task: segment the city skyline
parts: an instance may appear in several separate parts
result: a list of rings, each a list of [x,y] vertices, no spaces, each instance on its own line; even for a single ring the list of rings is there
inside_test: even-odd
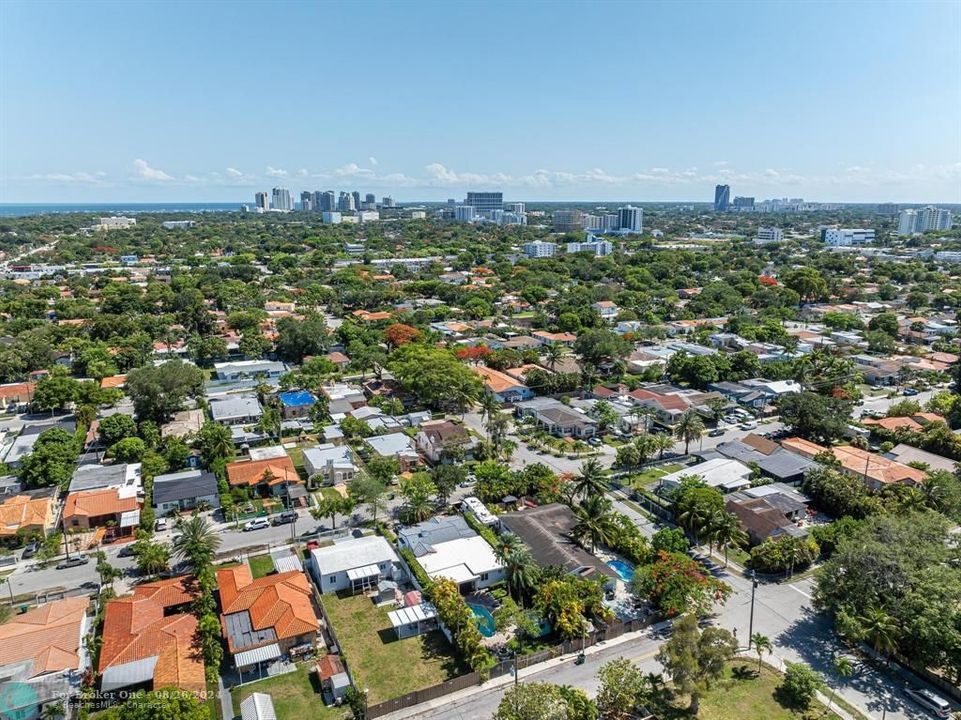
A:
[[[806,197],[825,202],[957,203],[961,201],[961,95],[957,78],[961,5],[937,1],[900,6],[891,4],[792,5],[570,3],[562,14],[536,4],[510,5],[512,23],[479,30],[471,6],[371,4],[360,26],[350,6],[277,2],[266,15],[224,11],[220,2],[181,6],[156,3],[2,3],[0,14],[0,202],[250,202],[255,192],[283,183],[293,191],[341,187],[392,195],[399,201],[439,201],[471,191],[502,190],[506,197],[536,201],[710,202],[716,185],[731,185],[731,196]],[[618,26],[638,28],[636,33],[604,33],[602,45],[585,42],[616,15]],[[341,74],[297,72],[305,66],[351,71]]]

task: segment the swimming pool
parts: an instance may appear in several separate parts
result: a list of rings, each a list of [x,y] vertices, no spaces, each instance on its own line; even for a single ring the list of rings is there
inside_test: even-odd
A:
[[[495,634],[496,628],[494,617],[488,609],[482,605],[468,604],[472,611],[477,622],[479,631],[482,636],[489,638]]]
[[[630,582],[634,576],[634,568],[629,564],[621,560],[612,560],[606,564],[611,567],[624,582]]]

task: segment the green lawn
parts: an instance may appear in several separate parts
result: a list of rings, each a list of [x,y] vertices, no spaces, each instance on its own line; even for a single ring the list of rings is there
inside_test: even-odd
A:
[[[825,707],[815,701],[807,711],[789,708],[780,702],[775,691],[782,678],[781,674],[764,665],[759,678],[756,674],[757,662],[735,660],[726,670],[724,678],[712,684],[711,688],[701,695],[700,711],[697,717],[701,720],[744,720],[756,718],[766,720],[840,720],[836,714],[827,712]],[[658,715],[662,720],[681,720],[692,717],[687,709],[687,697],[677,697],[671,707],[664,708]]]
[[[313,665],[308,663],[300,666],[296,672],[270,678],[230,690],[236,718],[240,715],[240,702],[254,691],[271,694],[277,718],[312,718],[316,720],[341,720],[352,715],[346,707],[326,707],[323,703],[315,673],[311,671]]]
[[[651,487],[656,485],[658,480],[665,475],[681,470],[685,466],[675,463],[650,468],[631,476],[631,481],[634,487]]]
[[[257,555],[259,556],[248,557],[248,562],[253,578],[259,578],[269,574],[275,570],[273,562],[269,555]]]
[[[362,595],[341,597],[331,594],[323,594],[323,604],[358,688],[369,688],[371,704],[376,703],[436,684],[460,674],[462,670],[451,646],[440,631],[398,641],[387,616],[388,608],[377,608],[368,597]]]

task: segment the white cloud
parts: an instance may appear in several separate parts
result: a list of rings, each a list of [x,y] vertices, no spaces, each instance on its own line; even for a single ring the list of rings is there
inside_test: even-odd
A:
[[[174,180],[174,177],[159,169],[151,167],[145,160],[139,158],[134,160],[133,165],[135,178],[146,181],[153,182],[169,182]]]
[[[334,175],[345,177],[373,177],[375,174],[373,170],[361,167],[355,163],[349,163],[334,170]]]
[[[105,183],[106,173],[99,171],[94,173],[84,172],[62,173],[39,173],[26,176],[26,180],[56,183],[83,184],[99,185]]]
[[[370,165],[374,167],[378,166],[378,161],[376,157],[370,156],[368,159]]]
[[[297,175],[301,177],[308,177],[309,173],[307,169],[305,168],[300,168],[302,169],[298,170]]]
[[[268,165],[266,169],[265,173],[268,177],[283,178],[288,176],[288,172],[282,169],[274,168]]]
[[[225,171],[228,176],[232,178],[236,178],[238,179],[244,177],[244,173],[234,168],[228,167]]]

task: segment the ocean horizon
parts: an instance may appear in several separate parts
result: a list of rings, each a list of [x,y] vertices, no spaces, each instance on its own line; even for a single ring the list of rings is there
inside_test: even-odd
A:
[[[35,215],[75,213],[79,214],[102,213],[191,213],[214,212],[239,212],[245,203],[237,202],[181,203],[171,202],[159,203],[0,203],[0,217],[22,217]]]

